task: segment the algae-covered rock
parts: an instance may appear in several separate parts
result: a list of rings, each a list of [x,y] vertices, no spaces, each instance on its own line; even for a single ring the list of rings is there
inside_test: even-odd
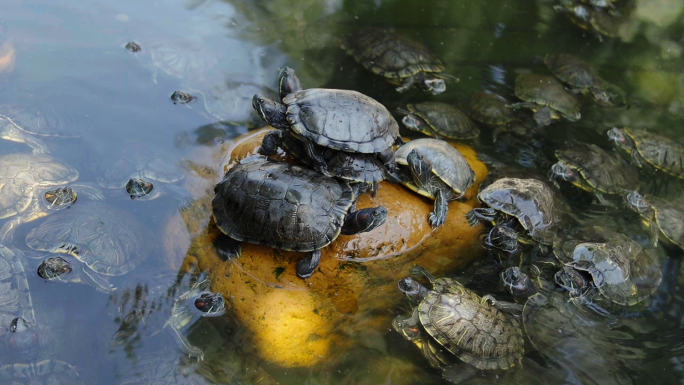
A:
[[[215,175],[203,178],[187,178],[188,187],[197,198],[193,215],[181,215],[189,234],[194,235],[183,263],[184,268],[198,267],[209,271],[212,279],[211,290],[221,292],[232,304],[234,316],[247,331],[260,357],[275,364],[286,367],[304,367],[314,365],[387,331],[394,313],[390,310],[404,298],[396,288],[397,279],[407,276],[412,265],[419,264],[438,275],[458,268],[477,257],[482,252],[478,239],[480,227],[470,228],[464,216],[476,203],[475,197],[478,186],[487,173],[486,167],[476,159],[474,151],[465,145],[454,145],[465,156],[476,175],[477,182],[469,189],[465,200],[451,202],[445,225],[433,231],[428,221],[428,215],[432,210],[433,202],[399,185],[381,182],[376,198],[365,194],[358,199],[357,208],[385,206],[389,212],[386,223],[373,231],[349,236],[342,235],[323,250],[319,270],[308,279],[297,278],[295,266],[303,254],[243,243],[241,258],[224,261],[217,255],[212,242],[220,234],[210,217],[213,188],[228,167],[246,156],[254,154],[267,130],[261,130],[242,137],[218,150],[226,153],[224,161]],[[205,166],[215,167],[216,154],[209,156],[205,154],[192,161],[191,169],[203,169],[199,162],[208,161]],[[168,240],[180,239],[178,225],[170,221]],[[180,250],[183,246],[167,245],[167,250]]]

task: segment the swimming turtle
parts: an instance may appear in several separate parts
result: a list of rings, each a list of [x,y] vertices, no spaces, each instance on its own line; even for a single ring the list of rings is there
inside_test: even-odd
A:
[[[49,152],[42,139],[49,137],[70,139],[79,137],[69,129],[72,122],[56,111],[47,107],[38,108],[34,106],[26,104],[4,104],[0,106],[0,138],[12,141],[26,144],[33,149],[33,154],[45,154]]]
[[[579,120],[581,116],[580,109],[580,105],[576,97],[571,93],[567,91],[563,85],[554,78],[549,76],[536,74],[518,74],[515,81],[515,95],[524,102],[510,104],[510,108],[531,108],[535,113],[535,120],[538,124],[549,125],[552,119],[556,119],[562,117],[573,122]]]
[[[639,183],[639,178],[636,170],[620,158],[609,154],[595,144],[578,144],[566,149],[556,151],[556,157],[560,160],[552,166],[550,172],[553,176],[563,179],[584,190],[595,193],[601,203],[606,201],[601,194],[623,194],[637,187]]]
[[[649,226],[653,247],[657,246],[660,232],[669,241],[683,249],[684,247],[684,202],[680,200],[669,200],[654,196],[642,195],[636,191],[634,191],[627,195],[627,203],[630,208],[640,214],[645,225]]]
[[[668,174],[684,179],[684,146],[666,137],[643,130],[628,128],[613,128],[607,132],[608,138],[615,142],[619,147],[631,154],[636,164],[640,167],[645,163],[649,164],[653,167]]]
[[[236,241],[263,245],[278,249],[306,252],[306,257],[297,263],[296,273],[303,279],[311,276],[319,264],[321,249],[333,241],[341,234],[349,235],[372,230],[384,224],[387,216],[387,211],[383,206],[353,211],[358,196],[356,191],[346,183],[325,176],[315,171],[298,166],[274,161],[262,156],[253,156],[245,159],[228,170],[223,179],[215,188],[215,196],[212,201],[213,215],[218,228],[228,237],[227,242],[231,242],[232,254],[239,256],[240,248]]]
[[[355,32],[340,46],[359,63],[372,72],[385,78],[392,83],[399,85],[397,92],[403,92],[408,90],[414,85],[435,95],[442,93],[446,90],[445,79],[453,78],[443,73],[444,67],[440,60],[436,57],[424,46],[420,43],[403,37],[391,31],[373,27],[366,27]]]
[[[373,99],[356,91],[327,89],[297,89],[300,85],[293,70],[286,68],[279,75],[280,94],[286,94],[281,104],[260,95],[254,95],[253,107],[265,122],[279,130],[288,131],[300,140],[305,151],[314,162],[316,171],[326,174],[327,162],[315,152],[314,144],[336,150],[355,153],[376,154],[389,171],[393,172],[396,167],[392,147],[399,137],[399,126],[387,109],[381,104]],[[275,152],[280,139],[283,135],[277,132],[267,134],[269,139],[265,139],[259,151],[266,156]]]
[[[524,342],[520,326],[485,300],[456,281],[445,277],[436,279],[422,267],[416,265],[411,272],[423,274],[432,283],[432,290],[429,290],[411,277],[402,278],[398,284],[399,289],[412,300],[419,303],[409,316],[398,315],[392,322],[393,328],[408,340],[416,342],[421,348],[422,353],[432,366],[438,368],[449,364],[450,354],[480,370],[508,369],[521,361],[524,350]],[[453,375],[459,371],[447,367],[443,372],[447,380],[457,382]]]
[[[603,80],[591,64],[575,56],[568,54],[550,54],[545,56],[544,62],[549,69],[557,78],[571,87],[570,92],[588,94],[598,103],[606,106],[617,107],[622,107],[626,104],[624,92],[618,87]]]
[[[104,198],[97,187],[89,183],[74,183],[79,177],[78,171],[58,159],[48,155],[35,155],[23,153],[5,155],[0,157],[0,218],[11,218],[0,228],[0,241],[5,241],[11,238],[16,228],[20,225],[45,216],[56,210],[68,207],[75,199],[75,192],[82,193],[93,199],[100,200]],[[54,189],[58,186],[65,187],[67,184],[69,189],[60,192]],[[59,195],[63,196],[64,200],[59,200]]]
[[[107,281],[107,276],[117,276],[125,274],[140,264],[150,254],[147,246],[151,237],[132,215],[101,202],[85,202],[73,206],[68,210],[63,210],[51,216],[37,227],[31,230],[26,237],[26,243],[31,249],[58,254],[67,254],[83,264],[80,269],[73,269],[73,259],[67,260],[55,255],[45,259],[38,268],[39,274],[43,279],[71,282],[85,282],[101,291],[108,292],[114,289]],[[45,258],[41,253],[35,258]]]
[[[585,30],[595,33],[601,43],[604,36],[611,38],[616,37],[620,23],[620,19],[613,16],[610,11],[584,3],[579,0],[561,0],[561,4],[553,6],[556,12],[565,14],[574,24]]]
[[[167,273],[157,272],[150,278],[148,273],[143,276],[134,276],[122,285],[122,290],[117,290],[116,294],[110,294],[108,305],[112,305],[120,324],[118,330],[112,335],[111,344],[114,346],[136,344],[140,339],[153,336],[163,330],[169,331],[174,337],[182,351],[190,357],[194,357],[200,360],[204,360],[204,354],[201,349],[191,344],[183,334],[181,330],[190,325],[200,318],[222,316],[225,312],[225,303],[221,294],[209,291],[209,278],[201,277],[194,282],[172,272]]]
[[[465,113],[458,108],[445,103],[435,102],[423,102],[414,104],[407,104],[407,110],[399,108],[398,112],[404,115],[402,122],[406,127],[414,131],[421,132],[426,135],[438,138],[459,139],[473,139],[479,136],[479,129],[470,119]]]
[[[468,97],[467,104],[469,113],[472,118],[482,123],[493,126],[498,126],[505,125],[515,120],[515,115],[512,109],[506,105],[509,104],[507,100],[500,96],[492,93],[480,92],[474,92]]]
[[[421,138],[407,143],[399,147],[395,154],[396,162],[400,165],[404,166],[395,177],[400,182],[417,193],[435,200],[433,211],[429,215],[430,226],[437,227],[443,225],[446,219],[449,201],[461,198],[469,187],[475,182],[475,174],[464,157],[453,147],[444,141],[430,138]]]

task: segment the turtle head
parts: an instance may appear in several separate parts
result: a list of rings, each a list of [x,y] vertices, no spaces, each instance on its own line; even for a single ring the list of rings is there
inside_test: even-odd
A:
[[[204,316],[212,317],[213,316],[219,316],[225,313],[225,302],[221,294],[222,293],[204,292],[198,297],[194,301],[194,307],[202,312]]]
[[[432,166],[430,162],[418,150],[414,149],[409,153],[407,157],[407,161],[409,168],[414,176],[419,175],[423,175],[432,173]]]
[[[409,276],[398,281],[397,285],[399,289],[411,299],[417,302],[422,301],[426,297],[428,293],[428,289]]]
[[[9,327],[9,333],[6,338],[9,346],[12,350],[24,356],[31,356],[35,353],[39,343],[38,337],[32,329],[28,321],[21,317],[17,317],[12,320]],[[30,357],[22,357],[26,359]]]
[[[629,147],[629,141],[628,137],[623,129],[619,129],[615,127],[611,129],[607,132],[607,134],[608,138],[616,143],[618,146],[623,147]]]
[[[12,320],[10,324],[9,331],[12,333],[24,332],[30,329],[30,327],[29,323],[25,319],[21,317],[17,317]]]
[[[531,280],[518,266],[508,268],[501,273],[501,278],[505,288],[507,290],[516,298],[527,297],[534,293],[534,288]]]
[[[551,166],[549,174],[549,179],[558,178],[562,179],[566,181],[571,182],[578,180],[578,175],[577,171],[572,168],[562,161],[559,161]]]
[[[446,84],[445,79],[439,77],[433,76],[427,76],[423,79],[421,87],[432,94],[437,95],[443,93],[446,89]]]
[[[392,324],[394,330],[403,336],[406,340],[411,341],[418,340],[421,336],[421,329],[413,317],[407,317],[399,315],[393,319]]]
[[[65,259],[61,257],[50,257],[43,261],[39,266],[37,270],[39,276],[44,279],[49,280],[62,280],[73,271],[72,265]]]
[[[514,253],[518,251],[518,235],[515,230],[507,226],[498,225],[492,228],[486,239],[486,244],[509,253]]]
[[[145,196],[151,193],[154,187],[152,183],[146,181],[140,178],[134,177],[129,180],[125,187],[127,192],[130,196],[131,199],[133,199]]]
[[[426,122],[422,119],[409,111],[399,108],[398,112],[405,115],[402,119],[402,122],[405,127],[413,131],[422,132],[426,126]]]
[[[387,209],[383,206],[376,207],[362,209],[347,215],[341,230],[341,233],[345,235],[350,235],[365,232],[369,232],[382,225],[386,222],[387,214]]]
[[[587,279],[582,272],[571,266],[565,266],[555,274],[554,279],[559,286],[567,290],[570,294],[575,296],[580,295],[590,287],[590,280]]]
[[[279,91],[280,97],[282,102],[285,96],[302,89],[301,83],[296,75],[294,70],[288,67],[285,67],[280,71],[278,79]]]
[[[287,108],[283,105],[264,96],[257,94],[255,94],[252,101],[253,108],[265,122],[277,129],[287,129],[289,126],[286,119]]]
[[[644,196],[637,191],[633,191],[627,195],[626,200],[629,207],[638,212],[642,213],[651,208],[650,204],[646,200]]]

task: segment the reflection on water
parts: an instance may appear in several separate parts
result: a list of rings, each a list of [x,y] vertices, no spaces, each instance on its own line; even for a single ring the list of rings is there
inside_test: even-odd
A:
[[[438,101],[467,109],[475,92],[494,92],[513,104],[522,99],[515,80],[522,74],[552,75],[544,64],[545,54],[569,52],[594,66],[602,80],[626,91],[629,108],[606,108],[577,92],[569,95],[581,104],[581,120],[574,122],[536,105],[537,121],[526,111],[503,123],[479,118],[480,139],[468,142],[490,169],[515,166],[543,176],[557,160],[556,150],[590,142],[613,154],[617,147],[605,134],[612,127],[646,128],[677,141],[684,141],[681,131],[684,97],[682,0],[556,1],[411,1],[407,0],[245,1],[194,0],[165,2],[113,1],[5,1],[0,4],[0,112],[3,126],[0,155],[46,151],[48,162],[32,165],[31,176],[7,175],[9,168],[0,169],[0,203],[11,200],[13,208],[3,218],[6,251],[0,249],[0,316],[26,310],[24,287],[30,287],[37,351],[17,355],[3,340],[0,346],[0,382],[30,376],[56,380],[69,378],[75,368],[83,383],[122,384],[152,383],[305,384],[444,384],[441,371],[433,369],[418,349],[383,321],[409,312],[410,303],[396,289],[393,308],[367,308],[339,294],[350,287],[334,287],[334,293],[323,293],[344,315],[321,314],[314,322],[295,314],[292,325],[278,325],[277,333],[301,333],[297,325],[308,323],[327,328],[338,342],[312,368],[286,367],[264,360],[247,323],[270,320],[238,320],[232,311],[233,296],[225,293],[226,313],[212,318],[198,312],[194,299],[209,288],[199,276],[176,274],[193,269],[204,252],[196,239],[214,240],[207,197],[222,174],[223,157],[235,138],[264,124],[251,106],[254,93],[277,99],[277,71],[286,65],[295,69],[305,88],[321,87],[356,90],[375,98],[393,112],[413,102]],[[480,371],[469,380],[474,383],[676,383],[684,379],[684,347],[681,248],[663,241],[656,250],[663,273],[662,283],[648,301],[608,317],[591,318],[557,296],[525,330],[532,334],[520,367],[493,375]],[[339,48],[349,36],[365,27],[393,28],[400,36],[422,43],[443,67],[444,92],[426,92],[417,87],[396,91],[408,76],[378,74],[382,56],[365,62]],[[566,180],[556,180],[557,192],[567,198],[575,218],[620,230],[645,248],[651,235],[624,205],[601,206],[591,188],[579,189]],[[470,267],[448,273],[477,292],[512,301],[495,273],[501,266],[517,263],[490,252]],[[675,200],[682,197],[683,182],[646,166],[639,170],[641,192]],[[265,276],[257,276],[238,261],[226,261],[251,276],[244,289],[257,294],[264,282],[272,290],[300,290],[282,278],[286,264],[279,260]],[[34,193],[71,184],[78,197],[72,208],[51,210],[29,205]],[[381,277],[365,277],[354,298],[373,298],[385,283]],[[130,177],[150,181],[154,188],[134,200],[124,189]],[[42,261],[61,256],[49,282],[35,274]],[[369,274],[358,261],[342,265],[361,276]],[[189,94],[188,103],[170,99],[175,90]],[[77,171],[64,180],[57,177],[61,167]],[[314,345],[321,336],[314,330],[305,341]],[[431,76],[412,73],[418,85]],[[93,249],[108,260],[93,260]],[[565,329],[564,319],[572,319],[573,328]],[[405,136],[420,137],[406,129]],[[17,271],[18,260],[26,274]],[[311,348],[293,345],[290,350]]]

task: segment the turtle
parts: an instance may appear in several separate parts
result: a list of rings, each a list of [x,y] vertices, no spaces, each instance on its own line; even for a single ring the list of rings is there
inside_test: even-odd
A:
[[[407,104],[407,109],[398,108],[398,112],[404,115],[402,122],[404,126],[414,131],[421,132],[426,135],[438,138],[458,139],[462,140],[467,139],[476,139],[479,135],[479,129],[470,119],[465,113],[458,108],[445,103],[435,102],[423,102],[415,104]]]
[[[556,157],[560,160],[550,167],[550,175],[565,180],[582,189],[594,193],[602,203],[607,203],[601,194],[623,194],[638,187],[639,183],[639,177],[636,170],[620,158],[609,154],[597,145],[584,143],[575,145],[566,149],[556,151]]]
[[[153,184],[142,179],[134,177],[129,180],[125,187],[127,193],[130,194],[130,198],[133,199],[145,196],[150,194],[153,190],[154,186]]]
[[[321,255],[321,249],[331,243],[341,234],[349,235],[370,231],[384,224],[387,217],[387,209],[382,206],[355,211],[355,203],[358,196],[357,191],[346,183],[323,175],[315,171],[295,165],[274,161],[264,156],[256,155],[244,159],[229,170],[215,188],[215,195],[212,201],[213,217],[218,228],[225,234],[224,241],[231,246],[231,253],[238,257],[240,253],[239,241],[268,246],[277,249],[306,252],[306,257],[297,263],[297,275],[302,278],[310,277],[318,266]]]
[[[605,229],[598,226],[589,226],[572,231],[565,239],[554,242],[554,254],[559,261],[567,266],[588,274],[600,295],[593,299],[608,310],[636,305],[651,296],[656,290],[661,281],[662,273],[654,251],[645,249],[626,235]]]
[[[192,345],[182,333],[181,329],[193,323],[201,317],[216,317],[225,314],[225,303],[221,294],[208,291],[210,280],[206,277],[200,277],[194,281],[176,273],[156,272],[151,278],[146,274],[142,276],[134,276],[122,285],[122,289],[110,295],[107,306],[112,305],[119,321],[119,328],[112,336],[110,345],[115,346],[135,344],[139,339],[153,336],[163,330],[170,332],[184,353],[199,360],[204,360],[204,352],[199,348]]]
[[[432,366],[438,368],[447,365],[450,354],[480,370],[506,370],[521,361],[524,350],[524,342],[521,328],[516,322],[493,306],[486,300],[465,287],[457,281],[444,277],[436,279],[425,269],[419,266],[414,266],[411,272],[423,274],[431,283],[433,290],[429,290],[411,277],[402,278],[398,283],[399,290],[406,294],[411,300],[419,303],[409,316],[399,315],[392,322],[393,328],[408,340],[416,342],[421,346],[422,353]],[[455,382],[462,379],[453,374],[460,372],[448,366],[442,371],[446,379]]]
[[[614,127],[607,132],[609,139],[613,141],[621,148],[631,155],[635,163],[640,167],[645,163],[668,174],[679,178],[684,179],[684,146],[666,137],[643,130],[628,128],[621,129]]]
[[[367,27],[354,32],[340,47],[367,69],[376,74],[384,77],[391,83],[400,85],[396,90],[401,93],[408,90],[414,85],[435,95],[440,94],[446,90],[445,80],[453,79],[452,76],[444,74],[444,67],[440,60],[436,57],[421,43],[403,37],[391,31],[373,27]]]
[[[485,92],[475,92],[470,94],[467,101],[468,111],[471,117],[477,121],[492,126],[502,126],[510,123],[516,119],[515,115],[512,109],[507,106],[509,104],[507,100],[496,94]]]
[[[476,176],[467,161],[459,151],[444,141],[430,138],[421,138],[409,142],[399,147],[395,154],[395,159],[398,164],[403,166],[399,173],[394,176],[398,181],[417,193],[435,200],[434,207],[428,218],[431,226],[438,227],[444,224],[447,216],[449,201],[461,198],[470,186],[475,182]]]
[[[95,184],[82,182],[74,183],[79,177],[78,171],[60,160],[49,155],[35,155],[27,153],[18,153],[0,156],[0,218],[10,218],[0,229],[0,242],[10,240],[18,226],[49,214],[57,210],[68,207],[75,201],[75,193],[82,193],[95,200],[101,200],[105,198]],[[61,192],[55,190],[59,186],[69,189]],[[65,199],[57,199],[60,195]]]
[[[595,33],[600,42],[604,41],[602,35],[611,38],[616,37],[620,23],[618,18],[612,16],[610,12],[604,9],[590,6],[578,0],[562,0],[561,4],[553,6],[556,12],[565,14],[574,24],[585,30]]]
[[[2,104],[0,107],[0,138],[12,141],[26,144],[32,148],[34,154],[44,154],[49,153],[43,139],[51,137],[55,138],[72,139],[79,137],[79,135],[69,130],[74,123],[62,114],[48,107],[44,107],[38,108],[32,105],[26,104]]]
[[[571,93],[567,91],[563,85],[554,78],[549,76],[537,74],[518,74],[515,81],[515,95],[524,102],[510,104],[510,108],[531,108],[535,113],[535,120],[539,124],[547,125],[551,123],[551,120],[562,117],[572,122],[577,121],[581,118],[580,105],[576,97]]]
[[[355,91],[330,89],[309,89],[303,90],[295,88],[301,86],[293,70],[286,67],[281,72],[279,76],[280,95],[287,94],[282,99],[282,104],[257,94],[253,97],[253,107],[265,122],[277,129],[290,132],[301,141],[304,149],[315,164],[314,168],[325,175],[327,164],[324,159],[316,154],[314,145],[352,153],[376,154],[390,172],[395,170],[394,154],[391,148],[395,142],[400,141],[398,124],[386,108],[374,99]],[[275,131],[266,135],[270,138],[265,140],[258,152],[264,155],[270,155],[275,152],[280,139],[283,135]]]
[[[74,206],[67,210],[63,210],[51,216],[27,234],[26,241],[29,248],[39,251],[45,251],[53,254],[44,260],[38,268],[40,278],[66,282],[81,282],[89,284],[100,291],[109,292],[114,289],[107,281],[107,276],[117,276],[125,274],[140,264],[149,254],[148,245],[151,238],[148,233],[131,214],[114,208],[102,202],[89,201]],[[67,260],[55,254],[67,254],[82,263],[82,267],[74,270],[71,258]],[[31,258],[45,258],[42,254],[37,255],[27,254]]]
[[[29,285],[22,262],[24,259],[24,253],[19,250],[12,250],[0,244],[0,328],[7,329],[15,318],[19,317],[30,324],[35,325],[35,317]]]
[[[624,107],[626,104],[624,91],[602,79],[593,66],[587,62],[573,55],[560,53],[545,55],[544,62],[549,69],[557,78],[571,87],[570,92],[588,94],[598,103],[605,106],[614,107]]]
[[[645,225],[649,227],[651,242],[654,247],[658,246],[659,232],[669,241],[683,249],[684,247],[684,201],[680,200],[668,200],[654,196],[640,194],[638,191],[633,191],[627,195],[626,199],[628,207],[637,212],[641,217]]]

